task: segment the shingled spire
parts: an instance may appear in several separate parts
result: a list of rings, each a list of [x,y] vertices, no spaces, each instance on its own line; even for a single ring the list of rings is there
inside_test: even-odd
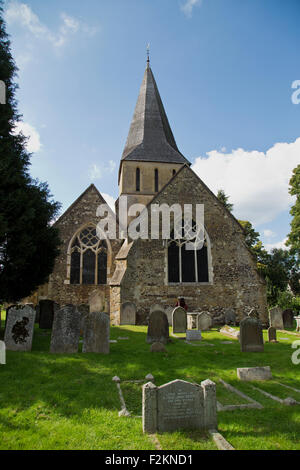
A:
[[[156,83],[148,60],[143,80],[134,113],[124,151],[122,156],[122,160],[131,161],[140,161],[170,163],[189,164],[191,163],[182,155],[177,146],[164,109]]]

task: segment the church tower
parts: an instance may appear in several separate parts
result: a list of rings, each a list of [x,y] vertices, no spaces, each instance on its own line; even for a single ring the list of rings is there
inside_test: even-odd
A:
[[[148,56],[147,64],[126,143],[120,164],[119,175],[119,196],[127,195],[129,208],[132,204],[139,203],[147,205],[153,198],[170,180],[184,164],[190,165],[189,161],[182,155],[177,146],[151,69]]]

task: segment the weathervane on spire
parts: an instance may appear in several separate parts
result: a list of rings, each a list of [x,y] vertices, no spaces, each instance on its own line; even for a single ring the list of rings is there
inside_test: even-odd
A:
[[[147,64],[149,67],[150,61],[150,43],[148,43],[147,46]]]

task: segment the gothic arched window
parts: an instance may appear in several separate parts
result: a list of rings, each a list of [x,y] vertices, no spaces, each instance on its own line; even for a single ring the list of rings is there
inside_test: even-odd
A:
[[[89,225],[82,230],[72,243],[71,252],[71,258],[70,281],[71,284],[107,284],[107,246],[105,241],[98,239],[95,226]]]
[[[171,238],[168,244],[168,283],[178,283],[209,282],[208,263],[208,247],[207,242],[205,239],[201,248],[197,248],[196,238],[192,239],[183,238],[181,239],[174,239],[174,229],[171,234]],[[194,249],[189,249],[188,243],[194,243]],[[195,224],[193,221],[193,229],[195,229]]]

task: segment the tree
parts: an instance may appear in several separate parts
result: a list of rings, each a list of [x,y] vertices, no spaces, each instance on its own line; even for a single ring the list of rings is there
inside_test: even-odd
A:
[[[290,180],[289,184],[290,184],[289,192],[292,196],[296,196],[296,200],[289,213],[293,216],[291,223],[291,230],[287,240],[286,245],[290,247],[292,253],[297,256],[298,260],[300,259],[300,163],[293,171],[293,175]]]
[[[231,213],[233,209],[233,204],[229,203],[229,196],[226,195],[224,190],[220,189],[217,194],[217,197]]]
[[[15,135],[15,126],[20,117],[17,112],[15,93],[17,86],[14,81],[17,69],[10,51],[10,45],[3,18],[3,1],[0,0],[0,79],[6,84],[6,104],[0,104],[0,172],[1,176],[0,193],[0,302],[15,302],[29,295],[40,285],[46,282],[53,269],[55,259],[59,252],[59,240],[58,231],[51,224],[58,213],[61,204],[53,201],[47,184],[32,179],[29,173],[30,157],[26,149],[26,138],[21,134]]]

